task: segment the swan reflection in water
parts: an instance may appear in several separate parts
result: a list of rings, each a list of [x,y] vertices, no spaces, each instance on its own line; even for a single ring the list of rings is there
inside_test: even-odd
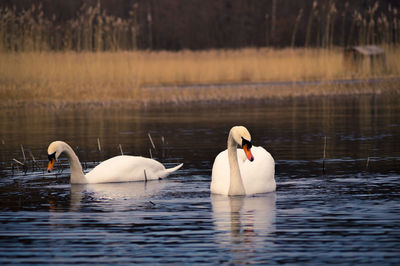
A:
[[[118,209],[130,208],[135,206],[151,204],[151,201],[154,196],[158,194],[165,188],[167,183],[163,180],[152,180],[154,181],[142,182],[112,183],[94,184],[85,184],[81,185],[75,184],[71,184],[71,209],[75,210],[79,209],[83,202],[85,196],[89,196],[93,199],[99,202],[100,207]]]
[[[65,224],[74,223],[77,228],[84,227],[88,225],[91,227],[96,226],[113,228],[117,224],[121,228],[125,227],[129,229],[131,223],[142,223],[143,212],[144,213],[156,206],[152,201],[160,196],[169,183],[164,180],[152,180],[154,181],[142,182],[108,183],[98,184],[73,184],[66,190],[70,190],[70,198],[68,210],[62,209],[50,208],[49,224],[56,230],[59,228],[65,228]],[[137,215],[132,215],[133,210]]]
[[[237,262],[249,261],[256,246],[262,243],[266,245],[268,241],[272,245],[274,244],[267,239],[273,236],[275,229],[275,212],[276,192],[261,194],[252,197],[244,196],[228,196],[212,194],[211,196],[213,213],[214,225],[216,233],[216,239],[217,243],[227,246],[232,246],[232,255]]]

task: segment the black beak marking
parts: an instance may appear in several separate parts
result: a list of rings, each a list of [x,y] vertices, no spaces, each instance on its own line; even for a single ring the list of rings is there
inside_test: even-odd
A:
[[[55,158],[56,152],[52,153],[54,154],[49,154],[48,157],[49,161],[55,160]]]
[[[242,137],[242,147],[246,144],[248,145],[246,146],[250,149],[252,147],[252,143],[251,142],[247,140]]]

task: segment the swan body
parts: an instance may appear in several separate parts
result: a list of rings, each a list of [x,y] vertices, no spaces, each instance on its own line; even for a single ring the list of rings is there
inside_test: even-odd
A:
[[[48,170],[50,172],[54,165],[54,161],[64,152],[67,156],[69,161],[71,173],[71,184],[78,184],[101,183],[125,182],[151,180],[163,178],[179,169],[183,164],[177,166],[172,168],[166,169],[162,164],[155,160],[138,156],[130,156],[122,155],[111,158],[99,164],[95,168],[85,175],[83,172],[81,164],[75,153],[67,143],[60,141],[55,141],[50,144],[48,148],[49,163]]]
[[[248,131],[245,127],[238,126],[231,129],[228,139],[228,149],[219,153],[215,159],[212,170],[212,179],[210,189],[212,193],[227,195],[250,195],[260,193],[271,192],[276,190],[276,184],[274,176],[275,171],[274,160],[270,153],[261,147],[252,147],[251,142],[251,137]],[[238,144],[244,149],[237,149]]]

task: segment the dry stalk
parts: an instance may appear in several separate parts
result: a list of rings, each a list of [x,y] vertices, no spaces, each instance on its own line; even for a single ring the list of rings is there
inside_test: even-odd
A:
[[[323,168],[323,172],[325,175],[325,164],[326,154],[327,138],[328,137],[324,136],[324,141],[323,156],[323,166],[322,164]]]
[[[98,149],[100,153],[101,151],[101,147],[100,140],[101,139],[97,138]]]
[[[155,151],[156,149],[156,148],[151,136],[149,132],[148,135],[148,136],[152,146]]]

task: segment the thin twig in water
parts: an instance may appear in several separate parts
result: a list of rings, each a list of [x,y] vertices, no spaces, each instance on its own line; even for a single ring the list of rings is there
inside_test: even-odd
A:
[[[123,145],[119,144],[119,148],[122,156],[123,155],[125,155],[123,153],[122,146]]]
[[[33,163],[34,166],[35,164],[37,168],[38,167],[40,170],[40,166],[36,163],[38,162],[36,161],[34,156],[33,155],[31,151],[29,151],[29,153],[32,159]]]
[[[64,168],[62,167],[58,169],[58,174],[62,174],[64,170]]]
[[[13,161],[14,161],[18,164],[20,164],[23,168],[23,172],[26,173],[28,169],[28,167],[23,163],[14,158],[13,157]]]
[[[101,153],[101,146],[99,138],[97,138],[98,149]]]
[[[151,160],[153,158],[152,155],[151,149],[149,149],[150,156]]]
[[[22,166],[25,166],[25,164],[14,158],[13,157],[13,161],[14,161]]]
[[[165,140],[164,136],[161,137],[162,145],[162,156],[161,154],[162,158],[165,158]]]
[[[148,135],[148,136],[152,145],[153,149],[156,150],[156,148],[151,136],[149,132]]]
[[[22,153],[23,154],[24,162],[26,161],[26,158],[23,146],[22,144],[20,145]]]
[[[366,166],[366,170],[368,170],[369,165],[370,157],[367,158]]]
[[[29,153],[34,163],[36,163],[35,157],[33,155],[31,151],[29,151]]]
[[[147,176],[145,168],[144,171],[145,182],[147,182]]]
[[[325,175],[325,166],[326,150],[327,142],[327,138],[325,135],[324,139],[324,143],[323,158],[323,172]]]

